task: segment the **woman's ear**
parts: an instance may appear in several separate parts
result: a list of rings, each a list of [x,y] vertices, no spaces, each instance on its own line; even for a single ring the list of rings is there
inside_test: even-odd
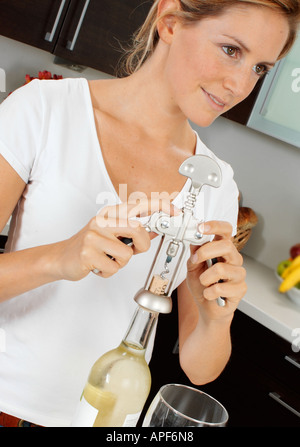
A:
[[[161,40],[168,44],[170,44],[172,40],[174,32],[175,27],[178,22],[178,18],[172,13],[180,9],[180,5],[178,0],[160,0],[158,5],[157,14],[157,18],[161,17],[157,23],[157,31]]]

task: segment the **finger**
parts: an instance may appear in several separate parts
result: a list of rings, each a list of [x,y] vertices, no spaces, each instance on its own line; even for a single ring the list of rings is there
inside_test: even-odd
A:
[[[190,257],[187,262],[187,271],[197,273],[199,270],[199,264],[205,262],[205,259],[202,260],[203,256],[199,256],[198,253],[199,249],[200,250],[199,246],[190,245]],[[202,244],[204,245],[200,247],[202,247],[207,244]]]
[[[196,269],[194,267],[204,262],[206,263],[213,259],[217,259],[217,263],[228,263],[234,265],[241,266],[243,263],[243,257],[237,250],[233,243],[227,239],[223,239],[225,240],[210,242],[202,246],[189,258],[189,266],[190,270]]]
[[[85,236],[85,242],[80,253],[80,260],[87,270],[92,270],[97,269],[101,271],[108,271],[113,274],[120,268],[127,264],[133,253],[133,249],[123,243],[117,238],[109,233],[104,232],[100,234],[90,229]]]
[[[199,264],[206,261],[216,258],[221,261],[235,265],[241,266],[243,263],[243,258],[234,245],[231,239],[221,239],[221,240],[209,242],[201,246],[195,251],[191,257],[191,263],[195,264]]]
[[[246,276],[246,272],[244,268],[235,266],[229,264],[221,263],[216,263],[200,275],[200,281],[206,288],[222,280],[224,282],[240,283],[244,281]]]
[[[174,206],[169,200],[161,198],[149,200],[143,199],[137,204],[128,204],[128,218],[137,217],[141,217],[150,215],[156,212],[161,211],[169,215],[176,215],[181,214],[181,210]]]
[[[117,245],[111,246],[111,249],[115,248],[116,251],[127,245],[121,241],[124,237],[132,240],[132,249],[134,254],[141,253],[147,251],[150,247],[150,238],[149,234],[141,224],[137,221],[132,222],[130,226],[126,226],[127,221],[120,220],[119,223],[122,225],[119,227],[114,226],[114,219],[106,219],[100,216],[96,219],[96,230],[101,235],[105,236],[108,240],[117,242]],[[109,255],[114,257],[115,251],[112,253],[108,253]],[[106,227],[102,227],[103,224]],[[118,255],[118,251],[116,254]]]
[[[101,248],[104,252],[111,260],[116,262],[119,266],[121,268],[125,266],[133,255],[134,251],[132,246],[127,245],[117,238],[111,239],[107,236],[101,244]]]
[[[221,296],[226,299],[226,301],[234,303],[238,303],[244,295],[246,293],[247,287],[245,282],[225,282],[219,283],[219,282],[203,289],[203,297],[208,300],[215,300]]]
[[[203,234],[210,235],[214,235],[216,240],[217,239],[229,239],[232,237],[232,233],[233,229],[231,224],[229,222],[225,221],[207,221],[209,222],[204,222],[198,225],[198,231]]]
[[[117,273],[120,268],[121,267],[119,263],[109,257],[104,253],[100,254],[96,253],[90,265],[90,271],[99,276],[107,278]]]
[[[97,215],[93,221],[95,221],[99,228],[104,228],[108,227],[113,229],[121,227],[124,228],[130,227],[134,228],[139,226],[141,223],[136,220],[131,219],[130,221],[128,218],[128,208],[124,206],[122,210],[120,207],[110,206],[112,207],[106,207],[101,210]]]
[[[115,219],[117,225],[118,220],[127,220],[132,219],[136,217],[141,217],[150,215],[158,211],[162,211],[170,215],[174,215],[179,214],[182,212],[173,205],[170,201],[166,199],[161,198],[159,199],[148,200],[146,199],[141,199],[133,203],[129,203],[125,202],[119,205],[113,206],[108,206],[103,208],[99,211],[98,216],[108,219]]]

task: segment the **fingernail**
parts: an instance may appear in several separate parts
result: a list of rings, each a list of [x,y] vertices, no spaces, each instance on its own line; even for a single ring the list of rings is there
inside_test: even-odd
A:
[[[198,260],[198,256],[197,253],[194,253],[191,258],[191,262],[194,264],[196,264]]]
[[[132,218],[129,218],[128,223],[129,221],[129,226],[131,226],[133,228],[137,228],[142,225],[141,224],[139,221]]]
[[[211,227],[209,224],[205,223],[201,223],[198,228],[200,229],[198,230],[202,233],[205,233],[210,231]]]
[[[174,215],[178,215],[182,214],[182,210],[178,208],[174,205],[173,204],[173,209]]]

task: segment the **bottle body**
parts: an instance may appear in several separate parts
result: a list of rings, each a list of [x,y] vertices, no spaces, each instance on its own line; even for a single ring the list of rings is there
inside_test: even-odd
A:
[[[146,343],[135,340],[137,332],[137,325],[144,326],[140,333],[147,341],[156,320],[155,315],[142,315],[140,308],[136,313],[126,335],[118,347],[106,353],[97,360],[91,370],[86,384],[84,388],[78,408],[72,423],[72,427],[109,427],[136,426],[139,417],[150,391],[151,383],[151,376],[148,364],[145,359],[145,353]]]

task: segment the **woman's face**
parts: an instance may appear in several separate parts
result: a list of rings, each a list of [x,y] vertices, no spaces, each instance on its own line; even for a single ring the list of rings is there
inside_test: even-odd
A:
[[[186,117],[198,125],[205,127],[209,125],[220,115],[240,102],[249,95],[259,78],[274,65],[288,37],[289,29],[287,19],[268,8],[252,6],[243,6],[229,9],[220,16],[208,18],[184,27],[177,21],[172,32],[164,74],[171,92],[172,98],[176,105]]]

